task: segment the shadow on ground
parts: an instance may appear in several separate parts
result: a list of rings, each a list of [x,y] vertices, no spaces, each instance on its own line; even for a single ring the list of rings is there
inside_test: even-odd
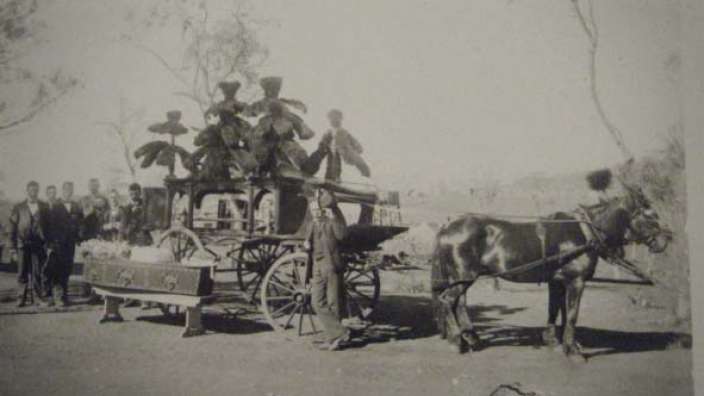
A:
[[[215,333],[244,335],[272,331],[271,327],[267,324],[257,320],[245,318],[221,312],[205,312],[202,316],[202,323],[206,330]],[[171,315],[163,315],[160,313],[145,313],[135,320],[144,321],[156,324],[184,327],[185,318],[185,314]]]
[[[365,330],[362,336],[354,340],[352,347],[361,347],[370,343],[381,343],[393,340],[402,340],[426,338],[438,334],[433,317],[432,300],[426,297],[416,296],[387,296],[382,298],[372,318],[375,324]],[[655,351],[677,348],[691,348],[691,335],[677,332],[637,332],[578,327],[577,338],[583,347],[587,358],[612,354]],[[469,313],[482,341],[480,349],[505,346],[540,348],[543,344],[541,336],[544,327],[515,326],[498,323],[516,313],[526,310],[528,307],[511,307],[496,304],[494,305],[477,305],[469,307]]]
[[[578,327],[576,335],[577,340],[585,350],[585,357],[589,358],[598,356],[625,353],[656,351],[677,348],[691,348],[691,335],[685,333],[671,332],[639,332],[621,331],[583,327]],[[504,326],[484,325],[478,325],[477,330],[482,341],[481,349],[504,346],[523,346],[537,348],[543,345],[541,337],[543,327]]]

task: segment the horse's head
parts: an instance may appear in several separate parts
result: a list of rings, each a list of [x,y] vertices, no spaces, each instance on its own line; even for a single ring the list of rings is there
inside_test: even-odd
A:
[[[628,239],[633,242],[647,245],[651,253],[660,253],[664,251],[672,239],[672,235],[671,231],[661,224],[659,217],[648,198],[643,191],[641,187],[622,183],[627,192],[624,198],[624,209],[627,210],[631,217],[628,229],[629,234]]]

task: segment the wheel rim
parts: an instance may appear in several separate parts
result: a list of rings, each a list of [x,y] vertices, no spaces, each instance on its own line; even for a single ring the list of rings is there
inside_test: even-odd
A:
[[[311,293],[310,284],[306,279],[308,257],[307,253],[300,252],[286,255],[273,264],[263,279],[261,294],[262,311],[270,325],[277,331],[305,336],[314,334],[322,330],[322,326],[318,323],[311,305]]]
[[[267,272],[278,259],[290,252],[291,248],[282,246],[278,243],[269,243],[265,242],[249,246],[250,245],[241,246],[236,256],[236,261],[237,279],[240,290],[245,294],[251,303],[258,304],[263,280]]]

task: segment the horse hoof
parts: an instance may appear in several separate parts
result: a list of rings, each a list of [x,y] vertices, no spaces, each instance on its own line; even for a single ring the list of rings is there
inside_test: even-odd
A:
[[[474,348],[475,347],[480,343],[480,339],[477,333],[473,330],[465,330],[461,333],[460,337],[467,343],[470,348]]]
[[[448,337],[448,341],[449,341],[453,351],[459,354],[464,354],[471,351],[469,343],[461,335],[457,335],[452,337]]]

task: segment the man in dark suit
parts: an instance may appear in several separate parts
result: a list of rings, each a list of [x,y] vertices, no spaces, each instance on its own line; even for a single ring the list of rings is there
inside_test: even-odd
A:
[[[343,216],[332,193],[322,189],[317,191],[317,196],[312,202],[313,219],[306,238],[306,242],[313,253],[312,303],[316,313],[325,330],[325,336],[319,348],[329,350],[337,350],[341,348],[349,341],[350,333],[342,324],[340,315],[341,295],[343,285],[343,274],[345,270],[345,264],[340,256],[338,244],[344,237],[346,233],[346,224]]]
[[[80,241],[81,227],[83,220],[83,213],[81,205],[73,200],[73,191],[74,187],[72,182],[65,182],[62,187],[62,198],[52,205],[50,215],[51,223],[49,227],[52,231],[50,235],[54,255],[50,261],[53,267],[51,272],[52,278],[53,297],[60,299],[60,303],[64,306],[68,306],[68,281],[71,273],[74,260],[76,244]]]
[[[18,306],[25,306],[29,291],[28,282],[32,287],[33,296],[43,296],[45,276],[43,272],[46,258],[46,242],[45,231],[47,227],[48,213],[49,209],[47,204],[38,199],[39,187],[38,182],[32,181],[27,184],[27,199],[19,203],[13,207],[10,217],[11,232],[10,239],[12,256],[18,263]]]
[[[151,245],[153,241],[151,235],[146,227],[146,223],[145,210],[141,193],[141,186],[136,183],[132,183],[129,187],[129,192],[130,202],[124,207],[122,219],[122,236],[130,245],[141,246],[147,246]]]
[[[47,301],[47,306],[54,306],[53,286],[56,282],[58,278],[59,259],[58,256],[57,242],[63,233],[63,224],[61,220],[57,218],[56,210],[59,206],[59,201],[57,198],[57,190],[55,185],[48,185],[45,190],[46,203],[48,207],[47,214],[45,221],[46,226],[44,230],[45,242],[45,249],[47,256],[43,270],[44,275],[43,279],[44,283],[43,287]]]

